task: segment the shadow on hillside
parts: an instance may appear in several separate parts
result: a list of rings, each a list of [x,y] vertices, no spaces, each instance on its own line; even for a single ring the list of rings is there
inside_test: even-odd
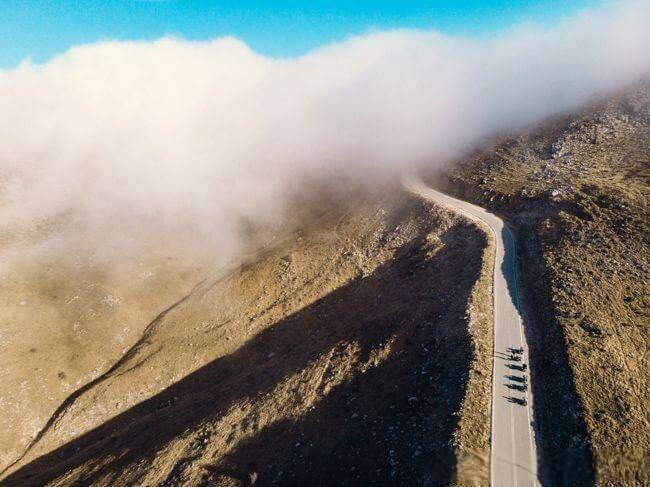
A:
[[[588,432],[583,416],[583,406],[575,388],[575,381],[566,347],[564,333],[553,316],[550,285],[545,272],[539,243],[532,229],[525,227],[520,230],[518,239],[519,255],[523,256],[521,261],[522,271],[528,278],[523,282],[529,302],[535,311],[533,318],[528,312],[524,315],[531,326],[525,327],[531,364],[531,386],[535,401],[535,427],[537,434],[540,478],[544,484],[553,485],[589,486],[596,484],[593,455]]]
[[[504,275],[510,298],[514,307],[520,314],[522,313],[519,296],[519,285],[517,282],[517,273],[516,266],[517,260],[514,235],[504,224],[501,234],[502,239],[504,243],[504,259],[501,268],[503,275]]]
[[[593,457],[586,425],[582,416],[582,404],[575,389],[575,383],[564,340],[564,334],[548,310],[552,309],[550,285],[544,277],[540,248],[529,228],[524,225],[519,232],[522,242],[512,240],[504,227],[502,234],[505,244],[506,258],[502,266],[513,303],[527,323],[524,329],[529,347],[529,357],[531,364],[531,386],[535,402],[534,413],[535,417],[534,426],[536,433],[539,470],[542,482],[551,485],[589,486],[595,484]],[[525,286],[529,299],[538,311],[532,319],[521,306],[518,294],[521,285]],[[525,257],[522,270],[528,277],[519,284],[516,269],[517,262],[517,251]],[[532,250],[531,245],[537,246]]]
[[[258,475],[257,486],[277,482],[287,485],[449,484],[455,471],[453,435],[458,419],[456,415],[463,399],[473,352],[465,318],[465,306],[480,271],[484,235],[474,227],[460,226],[447,231],[443,239],[445,246],[431,258],[427,258],[424,238],[400,249],[398,257],[366,277],[352,282],[258,334],[234,353],[209,363],[172,386],[61,447],[29,463],[3,480],[1,485],[42,485],[66,474],[65,483],[87,485],[98,482],[137,483],[137,477],[119,477],[132,469],[145,468],[171,441],[188,432],[205,431],[204,425],[216,422],[235,403],[270,393],[284,378],[296,374],[331,349],[357,342],[362,362],[368,359],[370,352],[395,337],[391,353],[383,363],[337,386],[301,418],[274,423],[245,440],[234,439],[230,455],[216,462],[201,461],[200,447],[188,453],[189,461],[180,461],[169,473],[166,484],[183,484],[183,470],[193,459],[204,465],[204,482],[211,485],[227,477],[246,480],[253,471]]]

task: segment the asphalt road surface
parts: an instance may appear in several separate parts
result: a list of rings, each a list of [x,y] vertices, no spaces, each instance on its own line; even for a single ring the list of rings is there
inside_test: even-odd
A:
[[[528,349],[524,334],[520,312],[517,276],[515,239],[512,233],[500,218],[482,208],[439,192],[416,180],[405,182],[410,189],[426,198],[460,213],[472,220],[485,224],[494,234],[496,246],[493,292],[494,306],[494,343],[491,430],[491,485],[501,487],[538,485],[537,474],[537,458],[534,431],[531,423],[533,416],[533,398],[530,390],[528,366],[523,370],[523,364],[528,365]],[[524,350],[519,353],[512,351],[518,349]]]

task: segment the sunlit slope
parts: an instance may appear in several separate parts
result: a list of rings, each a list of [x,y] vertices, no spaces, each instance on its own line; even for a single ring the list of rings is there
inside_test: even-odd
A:
[[[0,467],[4,467],[17,456],[38,433],[61,402],[70,394],[102,374],[137,340],[143,329],[163,307],[185,295],[199,278],[204,263],[170,246],[163,248],[153,241],[127,256],[117,250],[111,255],[98,255],[95,241],[86,241],[81,237],[66,239],[63,234],[75,232],[61,218],[19,226],[4,224],[0,230],[0,421]]]

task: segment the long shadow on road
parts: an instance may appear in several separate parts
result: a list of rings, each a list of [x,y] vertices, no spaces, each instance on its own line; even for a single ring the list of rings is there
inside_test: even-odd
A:
[[[255,471],[257,484],[328,485],[450,484],[455,470],[453,435],[464,394],[473,353],[464,310],[473,285],[480,273],[484,235],[472,226],[456,226],[444,235],[445,246],[430,258],[424,237],[402,248],[396,258],[367,277],[356,280],[263,331],[231,355],[214,360],[167,389],[53,451],[32,461],[3,480],[1,485],[42,485],[65,476],[65,483],[88,485],[109,479],[115,484],[138,483],[138,472],[179,436],[193,434],[208,424],[215,424],[233,405],[271,393],[282,380],[297,373],[332,349],[357,344],[360,361],[368,360],[372,352],[393,339],[392,351],[384,362],[362,374],[357,373],[325,396],[310,412],[296,419],[285,419],[263,427],[246,440],[236,439],[227,457],[202,460],[200,450],[192,450],[167,473],[167,484],[183,483],[185,466],[198,461],[204,468],[202,482],[212,484],[225,478],[244,479]]]

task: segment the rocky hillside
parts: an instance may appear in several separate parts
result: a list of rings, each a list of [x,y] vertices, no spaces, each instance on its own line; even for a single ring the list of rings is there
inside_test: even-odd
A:
[[[64,400],[23,457],[4,474],[2,485],[84,484],[103,485],[215,485],[328,484],[334,477],[340,485],[449,483],[455,476],[485,478],[488,441],[489,346],[490,324],[485,313],[471,312],[489,296],[485,235],[478,228],[413,197],[403,195],[358,203],[353,210],[332,212],[240,266],[208,276],[183,298],[174,302],[142,329],[140,336],[114,365]]]
[[[550,483],[568,485],[607,484],[644,485],[650,482],[648,411],[648,283],[650,236],[648,202],[650,183],[650,87],[645,84],[586,109],[579,115],[560,118],[521,136],[500,140],[489,149],[475,153],[450,170],[445,180],[449,190],[489,208],[506,217],[518,231],[522,278],[528,292],[533,334],[532,357],[535,377],[536,420],[541,436],[542,469]]]

